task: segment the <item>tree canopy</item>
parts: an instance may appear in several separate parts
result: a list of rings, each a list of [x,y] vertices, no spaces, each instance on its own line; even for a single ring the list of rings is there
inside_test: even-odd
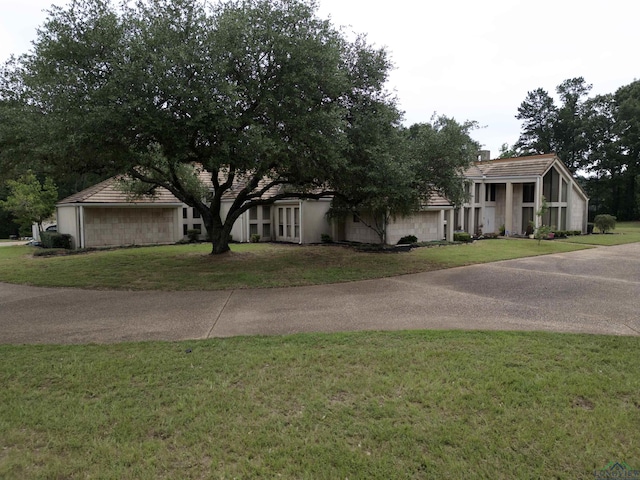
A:
[[[127,175],[130,191],[143,191],[136,182],[164,187],[200,213],[216,253],[227,251],[231,228],[240,215],[252,207],[287,198],[341,197],[347,204],[387,210],[388,215],[405,214],[434,188],[456,198],[462,188],[458,170],[475,156],[476,145],[467,134],[471,124],[462,125],[444,117],[431,123],[403,129],[395,98],[384,87],[392,64],[386,51],[369,45],[363,35],[350,39],[328,21],[317,16],[315,0],[230,0],[212,3],[205,0],[138,0],[116,4],[109,0],[72,0],[68,8],[52,7],[28,54],[5,63],[0,81],[0,117],[8,123],[0,127],[0,160],[5,165],[29,164],[46,165],[58,174]],[[222,215],[222,202],[232,190],[234,201]],[[209,176],[206,186],[200,181],[205,171]]]
[[[354,215],[378,235],[381,243],[386,243],[386,228],[391,218],[409,215],[427,204],[432,193],[440,194],[459,206],[465,199],[463,171],[477,158],[479,144],[471,138],[470,133],[476,126],[475,122],[466,122],[462,124],[451,118],[441,116],[432,118],[430,123],[415,124],[408,128],[401,128],[377,133],[386,136],[387,142],[378,142],[379,150],[359,152],[360,161],[351,162],[348,173],[341,178],[339,189],[342,195],[334,200],[330,214],[335,217]],[[364,122],[362,130],[371,135],[376,129]]]
[[[226,251],[232,223],[252,205],[271,203],[278,198],[316,197],[330,193],[327,185],[340,176],[352,153],[369,145],[353,145],[349,132],[355,112],[368,111],[377,122],[396,121],[397,116],[375,116],[376,105],[394,111],[396,106],[384,87],[390,65],[386,51],[369,46],[362,37],[349,42],[330,22],[317,18],[313,0],[235,0],[212,4],[199,0],[141,0],[118,7],[108,0],[73,0],[68,8],[52,7],[30,53],[5,65],[0,99],[5,111],[19,105],[23,120],[37,126],[38,137],[18,138],[29,128],[13,122],[13,135],[4,135],[22,147],[28,145],[29,154],[60,169],[78,172],[128,173],[131,177],[167,188],[182,201],[200,210],[216,253]],[[203,168],[211,174],[212,191],[204,199],[193,180]],[[223,194],[239,184],[236,200],[224,220],[219,209]],[[278,196],[264,196],[276,186],[287,186]]]

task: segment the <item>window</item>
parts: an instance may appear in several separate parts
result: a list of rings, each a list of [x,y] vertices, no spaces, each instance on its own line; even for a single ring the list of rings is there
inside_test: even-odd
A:
[[[286,233],[286,237],[291,237],[291,208],[286,208]]]
[[[252,220],[257,220],[258,218],[258,210],[256,206],[249,208],[249,219]]]
[[[271,235],[270,223],[264,223],[262,226],[262,235],[263,239],[270,239]]]
[[[193,218],[201,218],[200,212],[197,209],[193,208]]]
[[[563,178],[561,183],[562,187],[561,200],[563,202],[567,202],[568,200],[568,185],[567,183]]]
[[[188,209],[185,207],[186,208],[182,208],[182,217],[183,219],[187,219],[188,217]]]
[[[474,203],[479,203],[480,201],[480,184],[475,184],[474,187]]]
[[[294,236],[295,238],[299,238],[300,234],[299,213],[300,208],[294,208]]]
[[[278,235],[281,237],[285,236],[284,235],[284,219],[283,208],[279,208],[278,211]]]
[[[485,201],[488,202],[495,202],[496,200],[496,184],[486,184],[485,187]]]
[[[523,203],[533,203],[535,200],[535,184],[533,183],[526,183],[528,184],[523,184],[523,200],[522,198]]]
[[[531,222],[535,221],[534,220],[534,207],[523,207],[522,210],[522,232],[527,232],[529,228]]]
[[[202,231],[201,226],[201,224],[197,223],[198,224],[193,224],[193,229],[195,230],[199,230],[200,232]]]
[[[258,235],[258,225],[254,223],[251,223],[249,227],[249,232],[250,236],[253,235]]]
[[[188,225],[187,224],[183,224],[183,236],[187,236],[188,229]]]
[[[358,214],[354,214],[353,217],[353,223],[358,223],[360,222],[360,218],[359,218]]]
[[[269,221],[271,216],[271,207],[269,206],[262,206],[262,220],[265,221]]]
[[[543,177],[543,194],[545,198],[548,202],[558,202],[559,200],[560,177],[557,171],[553,168]]]

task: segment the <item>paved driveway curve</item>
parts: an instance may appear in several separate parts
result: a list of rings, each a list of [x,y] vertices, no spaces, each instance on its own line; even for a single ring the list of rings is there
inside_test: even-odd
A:
[[[427,329],[537,330],[623,335],[640,335],[640,243],[608,247],[389,278],[331,285],[274,289],[203,292],[134,292],[39,288],[0,283],[0,343],[106,343],[127,341],[196,339],[242,335],[372,330]]]

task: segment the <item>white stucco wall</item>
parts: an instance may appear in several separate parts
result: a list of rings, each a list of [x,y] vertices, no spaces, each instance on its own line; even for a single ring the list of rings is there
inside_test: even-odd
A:
[[[321,235],[326,234],[331,235],[332,230],[329,222],[326,217],[326,214],[329,209],[331,204],[331,200],[307,200],[302,202],[302,243],[317,243],[321,242]]]
[[[586,234],[586,229],[585,220],[587,208],[587,202],[583,198],[577,187],[574,184],[571,194],[571,204],[569,207],[571,211],[569,225],[566,226],[570,230],[579,230]]]
[[[412,235],[416,236],[418,242],[440,240],[444,237],[444,222],[441,226],[441,211],[423,211],[404,218],[398,218],[394,221],[391,221],[387,229],[387,243],[392,245],[397,243],[403,236]]]
[[[56,208],[57,224],[57,231],[61,233],[71,235],[72,239],[72,248],[78,248],[80,245],[80,233],[78,229],[78,207],[69,205],[71,206],[60,206]]]
[[[431,210],[416,213],[410,216],[403,218],[399,217],[391,221],[387,227],[387,243],[391,245],[396,244],[402,237],[410,235],[416,236],[418,242],[438,240],[442,240],[444,236],[444,224],[441,210]],[[345,240],[366,243],[379,243],[379,237],[374,231],[366,226],[364,222],[355,222],[350,217],[345,220]],[[366,215],[364,220],[368,222]]]

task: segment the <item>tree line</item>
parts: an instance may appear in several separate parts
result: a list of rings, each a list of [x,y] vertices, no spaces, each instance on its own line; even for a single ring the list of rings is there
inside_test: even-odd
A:
[[[556,89],[558,103],[545,89],[539,88],[529,92],[519,107],[516,118],[522,121],[522,129],[519,138],[512,148],[504,144],[500,156],[520,156],[555,152],[571,171],[581,177],[582,184],[590,198],[591,217],[601,213],[613,214],[619,220],[640,220],[640,80],[621,87],[614,93],[589,96],[592,86],[581,77],[564,80]]]

